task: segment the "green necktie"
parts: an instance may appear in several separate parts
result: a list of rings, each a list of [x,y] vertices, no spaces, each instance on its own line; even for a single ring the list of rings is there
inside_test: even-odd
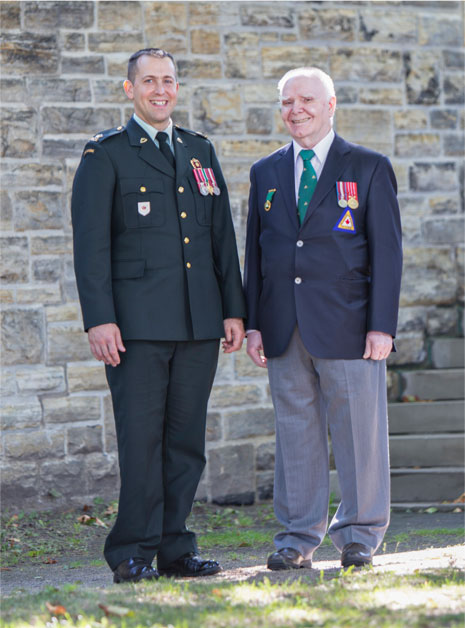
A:
[[[303,169],[299,185],[298,200],[298,214],[301,225],[303,223],[309,204],[317,184],[317,178],[316,173],[311,163],[311,160],[315,154],[313,150],[301,150],[300,155],[303,161]]]

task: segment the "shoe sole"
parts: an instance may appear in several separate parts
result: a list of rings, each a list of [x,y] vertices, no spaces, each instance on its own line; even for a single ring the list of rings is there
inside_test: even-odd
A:
[[[345,562],[341,563],[341,567],[345,569],[346,569],[353,566],[353,567],[357,568],[364,567],[368,567],[372,565],[372,561],[366,561],[368,562],[362,561],[347,561],[349,562]]]
[[[307,568],[311,569],[313,563],[309,560],[301,562],[300,565],[289,564],[282,561],[271,561],[267,563],[267,568],[274,571],[287,570],[298,569],[303,568]]]
[[[156,580],[159,579],[155,576],[143,576],[143,575],[132,578],[125,579],[120,577],[115,574],[114,573],[113,581],[115,584],[126,583],[136,583],[141,581],[142,580]]]
[[[211,567],[213,568],[203,570],[197,573],[183,573],[178,571],[172,570],[168,570],[158,569],[159,575],[167,577],[196,577],[209,576],[214,575],[222,571],[222,567]]]

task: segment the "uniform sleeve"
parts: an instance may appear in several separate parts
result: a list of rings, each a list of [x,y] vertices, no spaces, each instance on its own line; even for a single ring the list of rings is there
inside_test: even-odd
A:
[[[211,163],[221,193],[214,198],[212,226],[212,250],[222,298],[223,318],[246,318],[246,311],[235,234],[230,207],[228,191],[224,179],[213,145],[210,144],[211,150]]]
[[[391,164],[387,158],[381,157],[376,167],[371,180],[367,202],[367,216],[366,221],[371,272],[370,294],[367,323],[367,331],[379,331],[387,333],[394,337],[396,333],[401,282],[402,262],[401,225],[399,208],[396,195],[397,191],[397,184]]]
[[[104,147],[100,144],[92,142],[86,146],[74,179],[71,204],[74,246],[74,265],[85,330],[97,325],[108,323],[116,323],[116,319],[112,292],[111,271],[111,216],[115,183],[115,173],[113,165]]]
[[[246,329],[260,330],[258,318],[258,306],[261,289],[262,280],[261,273],[261,255],[259,242],[260,230],[260,220],[257,202],[257,190],[254,166],[250,173],[249,211],[248,213],[246,243],[244,277],[244,288],[245,292],[248,316]]]

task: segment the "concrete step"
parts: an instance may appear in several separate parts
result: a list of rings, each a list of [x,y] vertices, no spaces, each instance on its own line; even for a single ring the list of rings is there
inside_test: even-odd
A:
[[[414,397],[420,400],[443,400],[464,399],[465,394],[464,377],[464,369],[441,369],[439,370],[423,370],[402,372],[401,376],[403,381],[403,396]]]
[[[464,439],[456,434],[436,434],[432,435],[428,434],[412,435],[400,435],[390,436],[390,459],[391,469],[399,467],[403,468],[410,467],[420,467],[424,468],[435,467],[458,467],[463,466],[464,456]]]
[[[390,434],[417,434],[422,433],[426,434],[456,432],[464,432],[464,422],[465,402],[462,400],[453,400],[451,401],[420,402],[390,403],[388,408],[389,422],[389,430]]]
[[[431,353],[431,360],[433,368],[464,368],[465,364],[465,342],[464,338],[433,338],[430,343]]]
[[[392,469],[391,474],[391,493],[393,502],[433,502],[452,501],[460,496],[464,491],[464,471],[463,467],[440,467],[442,468],[419,469]]]
[[[440,467],[425,469],[400,468],[391,470],[391,499],[393,503],[427,503],[431,504],[445,501],[452,502],[460,496],[465,491],[464,480],[464,468],[460,467]],[[341,497],[336,471],[330,471],[330,490],[338,501]]]

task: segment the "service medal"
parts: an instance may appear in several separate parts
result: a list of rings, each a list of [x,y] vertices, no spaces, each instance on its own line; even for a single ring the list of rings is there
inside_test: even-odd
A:
[[[350,199],[349,197],[348,205],[351,209],[355,209],[359,207],[359,204],[357,200],[353,197],[351,197]]]
[[[276,189],[269,189],[266,198],[264,206],[264,208],[266,212],[270,211],[272,204],[273,197],[276,191]]]
[[[212,168],[207,168],[206,167],[205,172],[209,185],[209,190],[211,194],[219,195],[220,193],[220,189],[216,181],[214,173]]]
[[[347,182],[348,192],[348,204],[351,209],[355,209],[359,207],[357,187],[357,183],[355,182]]]
[[[341,198],[341,199],[338,200],[338,205],[342,208],[343,208],[347,207],[348,203],[346,200]]]

